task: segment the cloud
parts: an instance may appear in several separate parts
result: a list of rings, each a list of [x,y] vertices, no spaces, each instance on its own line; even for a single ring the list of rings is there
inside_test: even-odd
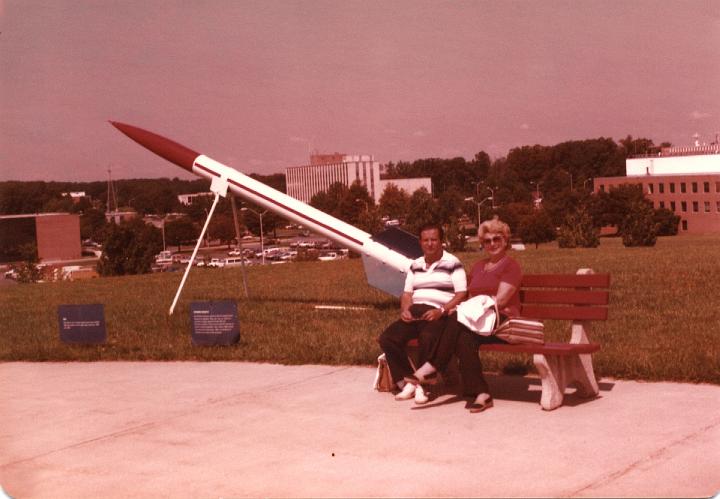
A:
[[[289,136],[289,141],[295,143],[307,143],[308,141],[309,140],[302,137],[295,136],[291,136],[290,138]]]
[[[414,137],[423,137],[427,136],[427,133],[424,131],[422,130],[418,130],[412,133],[413,138]]]
[[[529,130],[530,128],[530,126],[526,123],[522,123],[519,128],[522,130]]]
[[[695,110],[690,114],[691,119],[698,120],[705,119],[711,117],[711,115],[712,114]]]

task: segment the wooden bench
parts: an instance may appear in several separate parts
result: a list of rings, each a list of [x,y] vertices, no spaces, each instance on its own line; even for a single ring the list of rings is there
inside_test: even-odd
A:
[[[592,367],[592,354],[600,349],[600,345],[589,341],[592,320],[607,320],[608,313],[610,274],[594,274],[591,269],[581,269],[575,274],[531,274],[523,276],[520,293],[522,317],[543,320],[565,320],[570,322],[570,340],[566,343],[547,343],[543,345],[525,344],[487,344],[480,347],[481,351],[533,354],[533,361],[540,376],[542,385],[541,406],[543,410],[552,410],[562,405],[566,388],[574,385],[578,396],[587,398],[597,396],[599,389]],[[417,346],[417,340],[411,340],[408,344],[409,355]]]

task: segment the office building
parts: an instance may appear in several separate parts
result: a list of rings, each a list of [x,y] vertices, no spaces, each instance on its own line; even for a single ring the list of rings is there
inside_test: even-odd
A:
[[[679,234],[720,232],[720,145],[715,143],[710,145],[698,145],[687,147],[674,147],[662,148],[658,154],[630,158],[626,159],[626,177],[602,177],[594,179],[593,186],[595,192],[607,191],[615,186],[626,184],[640,184],[647,199],[651,200],[654,208],[668,208],[681,218],[679,230]]]

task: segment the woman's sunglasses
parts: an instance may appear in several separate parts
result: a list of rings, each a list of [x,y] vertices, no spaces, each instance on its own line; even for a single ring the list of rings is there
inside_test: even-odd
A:
[[[496,236],[485,238],[484,237],[482,241],[484,245],[489,245],[495,243],[500,243],[503,241],[503,237],[499,235],[494,235]]]

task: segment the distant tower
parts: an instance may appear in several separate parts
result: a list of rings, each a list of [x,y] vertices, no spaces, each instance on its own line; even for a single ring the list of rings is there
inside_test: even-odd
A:
[[[112,216],[117,210],[117,202],[116,195],[113,184],[111,176],[111,170],[112,169],[108,168],[108,187],[106,209],[106,216],[108,215]]]

